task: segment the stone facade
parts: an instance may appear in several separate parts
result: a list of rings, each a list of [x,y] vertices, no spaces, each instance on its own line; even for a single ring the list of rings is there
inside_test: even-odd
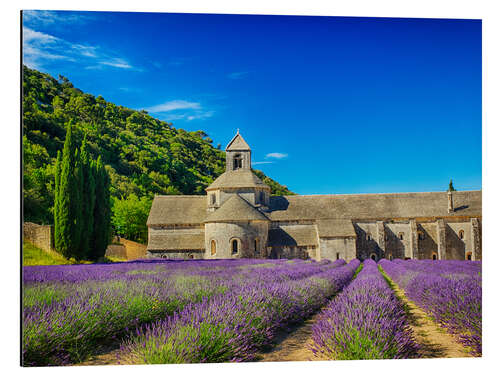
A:
[[[29,241],[38,247],[46,251],[55,250],[54,243],[54,239],[53,226],[49,225],[39,225],[34,223],[28,222],[23,222],[23,238]]]
[[[251,149],[238,132],[226,148],[226,172],[220,176],[206,189],[208,196],[155,196],[148,220],[149,235],[148,256],[155,257],[192,259],[271,258],[296,258],[321,260],[382,258],[393,259],[461,259],[478,260],[482,258],[481,235],[482,199],[480,191],[379,194],[296,196],[276,197],[270,196],[270,188],[251,172]]]

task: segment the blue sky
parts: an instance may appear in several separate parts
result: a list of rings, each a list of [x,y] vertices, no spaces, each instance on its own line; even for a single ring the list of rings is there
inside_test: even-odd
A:
[[[49,74],[66,76],[80,89],[126,107],[148,110],[150,114],[187,130],[203,130],[224,147],[238,128],[251,147],[254,166],[299,194],[332,194],[432,191],[445,190],[451,177],[458,190],[481,189],[481,126],[482,122],[481,73],[481,20],[398,19],[323,17],[220,15],[147,13],[27,11],[23,15],[24,63]]]

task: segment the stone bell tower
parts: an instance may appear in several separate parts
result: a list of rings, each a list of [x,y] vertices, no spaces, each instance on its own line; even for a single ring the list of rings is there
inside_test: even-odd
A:
[[[240,134],[238,129],[237,133],[229,143],[225,149],[226,153],[226,172],[234,171],[239,169],[250,170],[251,168],[251,150],[249,146]]]

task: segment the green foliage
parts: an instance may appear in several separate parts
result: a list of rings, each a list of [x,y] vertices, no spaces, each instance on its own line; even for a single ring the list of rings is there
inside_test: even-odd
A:
[[[70,122],[67,127],[67,132],[61,162],[59,165],[59,170],[55,173],[58,177],[58,183],[56,187],[56,196],[57,202],[55,206],[58,210],[54,212],[54,221],[56,229],[55,244],[56,249],[64,256],[68,259],[76,254],[79,247],[79,224],[76,219],[80,218],[81,213],[76,211],[80,205],[76,202],[79,198],[79,192],[78,190],[80,181],[77,180],[75,151],[75,147],[72,135],[72,126]]]
[[[44,265],[76,264],[81,263],[76,260],[72,258],[68,260],[61,255],[55,252],[47,252],[37,247],[24,239],[23,244],[23,266]]]
[[[110,221],[111,217],[110,196],[110,186],[109,177],[105,169],[100,156],[99,157],[93,167],[95,184],[95,197],[94,214],[93,218],[94,224],[93,237],[92,235],[89,257],[91,259],[97,259],[104,256],[110,237]]]
[[[456,189],[454,188],[452,179],[450,179],[450,181],[448,191],[456,191]]]
[[[107,102],[101,96],[95,97],[76,88],[64,77],[55,78],[23,66],[23,100],[24,198],[24,216],[27,221],[51,223],[53,219],[55,167],[57,152],[62,150],[65,137],[67,123],[72,120],[74,143],[79,144],[86,135],[87,153],[94,159],[101,155],[103,164],[110,178],[110,195],[116,198],[126,197],[133,193],[139,197],[153,198],[155,194],[205,194],[204,189],[225,170],[225,157],[223,152],[212,145],[212,140],[202,131],[190,132],[174,128],[172,124],[153,118],[144,111],[137,111]],[[258,176],[271,186],[272,194],[279,195],[292,193],[286,188],[257,171]]]
[[[254,174],[256,175],[265,183],[271,188],[271,195],[279,196],[286,195],[294,195],[296,194],[292,192],[285,186],[280,184],[268,177],[262,172],[258,170],[253,170]]]
[[[146,222],[151,207],[152,201],[149,197],[143,196],[140,199],[133,193],[126,198],[119,199],[117,198],[113,198],[112,214],[112,223],[117,234],[128,239],[144,243],[147,241],[147,229]]]
[[[80,151],[82,170],[83,174],[82,176],[84,181],[82,189],[84,200],[82,208],[82,221],[81,244],[80,252],[84,257],[88,257],[90,254],[90,248],[91,240],[94,235],[94,213],[96,197],[95,187],[94,166],[93,161],[90,156],[86,140],[84,136]]]

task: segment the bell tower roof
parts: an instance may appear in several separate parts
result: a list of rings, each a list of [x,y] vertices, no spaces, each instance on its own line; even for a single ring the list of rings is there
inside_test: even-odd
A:
[[[228,144],[226,147],[225,151],[249,151],[251,150],[249,146],[239,132],[239,128],[236,134]]]

